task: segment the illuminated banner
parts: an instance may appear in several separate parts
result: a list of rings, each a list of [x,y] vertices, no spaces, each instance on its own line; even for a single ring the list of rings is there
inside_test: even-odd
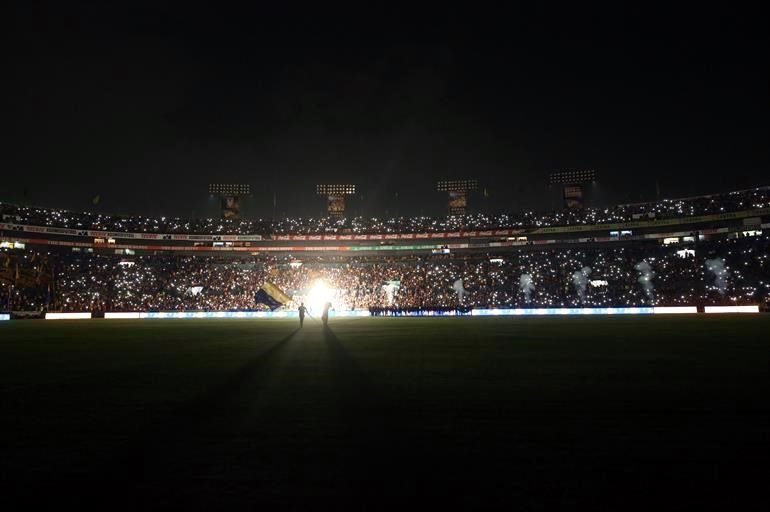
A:
[[[106,312],[104,318],[107,319],[140,319],[140,312]]]
[[[85,319],[91,319],[91,312],[83,312],[81,313],[46,313],[45,320],[62,320]]]
[[[190,311],[170,311],[168,312],[147,312],[115,313],[109,312],[105,313],[105,319],[199,319],[248,318],[271,319],[295,318],[299,315],[297,311],[203,311],[194,312]],[[368,310],[342,310],[338,311],[332,310],[328,313],[330,317],[343,317],[347,318],[366,317],[370,316]]]
[[[654,314],[692,314],[697,313],[697,306],[678,306],[668,307],[663,306],[659,307],[654,307]]]
[[[568,315],[605,315],[628,314],[654,314],[654,308],[650,307],[621,307],[619,308],[544,308],[522,309],[518,308],[514,309],[503,308],[495,309],[474,309],[471,314],[474,316],[528,316],[532,315],[539,316]]]
[[[474,316],[552,316],[575,315],[615,315],[638,314],[679,314],[684,313],[688,314],[697,313],[697,308],[694,306],[679,306],[675,307],[621,307],[579,308],[506,308],[484,309],[473,309],[471,314]]]
[[[748,306],[705,306],[705,313],[759,313],[759,307],[756,305],[752,305]]]

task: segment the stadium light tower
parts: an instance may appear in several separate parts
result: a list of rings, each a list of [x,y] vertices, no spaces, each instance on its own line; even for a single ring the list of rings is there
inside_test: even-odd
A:
[[[562,193],[565,207],[569,209],[580,209],[584,207],[584,184],[596,181],[598,173],[594,170],[575,170],[573,171],[564,171],[554,172],[549,175],[549,185],[562,185]]]
[[[318,184],[316,190],[318,196],[327,196],[327,214],[332,217],[343,217],[345,212],[346,204],[345,196],[356,194],[356,185],[350,184]]]
[[[476,179],[466,179],[464,180],[445,180],[437,182],[437,191],[448,192],[448,210],[450,215],[461,215],[466,213],[467,207],[467,196],[469,191],[478,189],[478,183]]]
[[[241,197],[250,195],[250,185],[246,184],[236,184],[214,183],[209,185],[209,194],[216,195],[221,198],[221,205],[222,217],[228,219],[240,219],[240,199]]]

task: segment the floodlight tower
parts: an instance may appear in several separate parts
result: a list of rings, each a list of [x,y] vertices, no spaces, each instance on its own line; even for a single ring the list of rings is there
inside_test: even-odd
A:
[[[327,196],[327,214],[332,217],[344,217],[346,204],[345,196],[356,194],[356,185],[350,184],[318,184],[316,190],[318,196]]]
[[[209,194],[219,196],[221,200],[221,204],[222,218],[229,219],[240,219],[240,199],[241,197],[250,195],[250,185],[246,184],[233,184],[215,183],[209,185]]]
[[[584,184],[596,181],[598,173],[594,170],[576,170],[574,171],[564,171],[554,172],[549,175],[549,183],[552,185],[562,185],[562,194],[564,202],[564,206],[569,209],[582,209],[584,206]]]
[[[467,209],[467,196],[469,191],[478,189],[478,183],[476,179],[466,179],[464,180],[445,180],[437,182],[437,191],[448,192],[448,210],[450,215],[462,215],[466,213]]]

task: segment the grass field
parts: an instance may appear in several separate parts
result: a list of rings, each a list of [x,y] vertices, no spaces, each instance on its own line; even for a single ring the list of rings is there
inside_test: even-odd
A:
[[[19,321],[0,323],[1,477],[6,488],[59,501],[109,497],[114,505],[141,502],[159,508],[183,504],[221,506],[278,503],[298,508],[352,505],[363,510],[391,502],[453,503],[468,507],[504,503],[523,509],[593,505],[631,508],[640,504],[707,506],[768,499],[765,491],[770,424],[770,315],[526,318],[392,318],[337,320],[326,330],[310,319],[300,331],[294,321],[273,320]]]

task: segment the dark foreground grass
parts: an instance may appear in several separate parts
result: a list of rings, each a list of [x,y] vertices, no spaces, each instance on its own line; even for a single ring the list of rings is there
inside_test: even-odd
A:
[[[328,331],[312,320],[300,332],[293,321],[215,320],[16,322],[0,323],[0,473],[5,491],[2,498],[46,498],[57,504],[99,501],[109,508],[139,504],[152,509],[194,505],[210,507],[282,504],[304,509],[352,506],[364,510],[395,502],[474,506],[504,504],[520,509],[589,505],[621,508],[687,506],[706,508],[750,502],[767,504],[766,478],[770,423],[770,315],[680,317],[359,319],[334,321]]]

